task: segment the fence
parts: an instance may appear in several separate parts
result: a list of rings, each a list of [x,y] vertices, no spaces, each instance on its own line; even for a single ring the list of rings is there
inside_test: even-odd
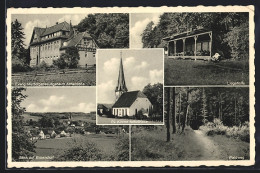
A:
[[[88,66],[84,68],[72,69],[68,69],[58,70],[54,68],[49,68],[48,71],[43,71],[45,72],[40,71],[36,71],[28,72],[18,73],[12,74],[12,78],[16,78],[24,76],[30,77],[32,76],[36,77],[37,76],[45,76],[50,75],[65,74],[82,73],[96,73],[96,66],[94,65],[88,65]]]

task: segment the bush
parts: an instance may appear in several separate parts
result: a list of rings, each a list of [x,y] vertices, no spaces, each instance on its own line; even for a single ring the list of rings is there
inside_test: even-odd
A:
[[[213,122],[209,122],[204,125],[204,126],[200,128],[205,131],[207,136],[220,135],[226,135],[227,137],[231,137],[237,139],[239,139],[246,142],[249,142],[250,138],[249,127],[249,122],[245,122],[245,123],[239,126],[228,127],[223,125],[223,123],[218,119],[214,119],[214,121]]]
[[[98,149],[95,143],[89,141],[73,139],[71,142],[72,143],[68,143],[71,147],[68,149],[64,151],[65,152],[61,154],[54,158],[55,161],[101,161],[103,156],[101,152],[102,151]]]
[[[56,60],[53,60],[53,65],[58,67],[59,69],[63,69],[67,67],[67,65],[63,56],[62,56]]]

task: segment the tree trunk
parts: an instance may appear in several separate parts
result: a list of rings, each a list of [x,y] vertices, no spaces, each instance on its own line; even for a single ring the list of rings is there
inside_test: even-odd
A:
[[[167,114],[166,121],[167,135],[167,142],[171,141],[170,140],[170,89],[168,86],[167,91],[168,91],[167,96]]]
[[[175,103],[175,88],[172,88],[172,98],[173,102],[172,107],[172,125],[173,131],[172,132],[173,134],[176,133],[176,119],[175,112],[176,114]]]
[[[187,123],[186,120],[187,122],[187,117],[189,106],[189,87],[187,90],[187,101],[186,112],[185,116],[183,120],[182,129],[182,133],[184,131],[186,123]]]
[[[236,126],[237,117],[236,112],[237,114],[236,101],[236,97],[234,98],[235,100],[234,99],[235,109],[235,124]]]
[[[178,116],[179,114],[178,119],[178,126],[180,130],[181,124],[181,107],[182,109],[181,100],[181,92],[180,90],[179,97],[179,112]]]

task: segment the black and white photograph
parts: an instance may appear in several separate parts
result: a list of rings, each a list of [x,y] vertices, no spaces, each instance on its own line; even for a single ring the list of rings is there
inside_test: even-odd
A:
[[[11,157],[14,162],[46,162],[69,161],[129,161],[129,137],[128,126],[96,126],[95,97],[95,88],[40,88],[12,88],[12,150]]]
[[[132,49],[126,50],[122,49],[112,50],[114,49],[104,50],[99,49],[97,54],[98,58],[97,63],[97,124],[163,124],[163,49]]]
[[[177,12],[175,13],[139,13],[131,14],[131,42],[131,46],[135,48],[164,48],[165,52],[164,84],[167,86],[198,85],[249,85],[249,12],[226,12],[202,13],[196,12],[192,13],[184,12]]]
[[[129,15],[124,13],[119,13],[115,14],[111,13],[107,14],[105,13],[89,14],[12,14],[11,33],[12,68],[12,85],[15,86],[96,86],[96,49],[101,48],[129,48]]]
[[[206,161],[235,160],[250,160],[250,150],[255,149],[250,147],[250,130],[249,105],[249,87],[243,87],[178,87],[174,88],[165,86],[164,90],[165,122],[165,126],[133,126],[131,138],[131,156],[133,161],[195,161],[202,160]]]
[[[60,169],[110,168],[153,167],[219,167],[252,166],[256,163],[255,110],[255,40],[254,5],[247,6],[228,6],[128,7],[109,7],[37,8],[8,8],[6,14],[6,102],[6,168],[11,169],[47,168]]]

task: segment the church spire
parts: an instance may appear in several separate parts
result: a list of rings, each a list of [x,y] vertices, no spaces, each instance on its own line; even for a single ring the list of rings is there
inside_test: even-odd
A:
[[[118,79],[117,85],[115,90],[116,96],[116,101],[121,95],[121,94],[128,91],[126,85],[124,75],[124,73],[122,59],[122,52],[120,52],[121,57],[120,58],[119,74]]]

